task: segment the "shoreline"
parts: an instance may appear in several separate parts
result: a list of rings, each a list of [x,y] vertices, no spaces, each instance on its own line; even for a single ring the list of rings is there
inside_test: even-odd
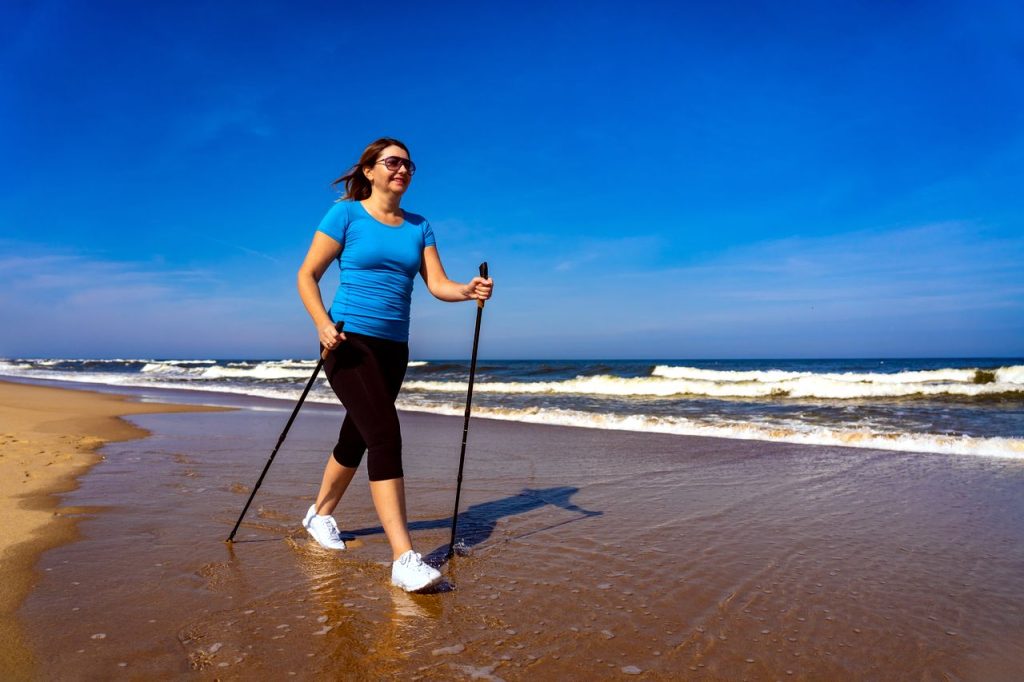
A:
[[[190,412],[223,409],[200,406],[134,402],[130,396],[72,388],[56,388],[0,379],[0,409],[4,418],[0,432],[0,519],[5,529],[0,548],[0,636],[7,644],[0,653],[0,669],[7,671],[8,679],[29,678],[36,664],[15,613],[39,577],[36,566],[40,556],[46,551],[72,541],[77,537],[77,520],[97,508],[60,507],[60,496],[78,488],[80,478],[104,458],[98,450],[108,443],[145,438],[150,432],[122,420],[123,416],[164,412]]]
[[[629,433],[658,433],[683,438],[703,438],[785,444],[807,447],[845,448],[866,453],[877,450],[914,454],[1024,461],[1024,439],[1016,436],[998,436],[952,435],[940,433],[889,433],[835,428],[822,433],[801,431],[789,426],[760,425],[756,423],[727,425],[692,424],[669,417],[621,414],[595,414],[557,409],[546,410],[541,413],[510,413],[502,408],[474,405],[473,419],[519,424]],[[290,411],[297,397],[273,395],[213,388],[189,388],[161,385],[108,384],[98,382],[0,375],[0,381],[30,385],[48,386],[116,395],[137,396],[156,401],[235,408],[263,407]],[[397,405],[398,413],[461,417],[465,411],[461,406],[442,409],[401,404],[401,399]],[[339,409],[333,395],[328,402],[312,394],[305,401],[303,411]]]

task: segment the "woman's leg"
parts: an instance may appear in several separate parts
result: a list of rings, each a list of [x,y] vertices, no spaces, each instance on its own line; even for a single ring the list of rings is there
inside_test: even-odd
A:
[[[394,561],[413,547],[408,529],[404,477],[370,481],[371,494],[376,509],[392,549]],[[408,345],[388,346],[382,362],[388,392],[393,404],[397,400],[408,366]]]
[[[337,462],[334,456],[330,456],[325,467],[320,488],[316,501],[316,513],[322,515],[329,515],[333,513],[345,492],[358,468],[344,466]]]
[[[317,496],[315,507],[318,514],[329,515],[333,513],[347,489],[359,466],[366,447],[350,415],[346,414],[339,435],[338,441],[325,467],[319,492]]]
[[[394,403],[407,365],[407,346],[375,340],[350,334],[349,340],[327,358],[325,366],[330,384],[347,409],[347,417],[356,427],[367,448],[371,496],[396,559],[412,547],[407,528],[403,473],[401,461],[401,432]],[[328,463],[320,494],[328,499],[339,499],[355,470],[334,461]]]
[[[371,495],[378,515],[392,549],[393,560],[397,560],[401,555],[412,548],[411,538],[408,531],[404,487],[404,478],[370,481]]]

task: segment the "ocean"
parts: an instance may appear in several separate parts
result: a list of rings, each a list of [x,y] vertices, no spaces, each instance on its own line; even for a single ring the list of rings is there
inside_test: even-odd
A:
[[[949,358],[943,359],[725,360],[617,360],[479,361],[474,389],[473,415],[497,419],[595,428],[962,455],[1024,458],[1024,358]],[[224,393],[296,401],[315,366],[315,360],[175,359],[0,359],[0,376]],[[469,361],[443,360],[411,360],[398,405],[399,409],[450,415],[464,414]],[[322,375],[306,400],[330,404],[338,402]]]

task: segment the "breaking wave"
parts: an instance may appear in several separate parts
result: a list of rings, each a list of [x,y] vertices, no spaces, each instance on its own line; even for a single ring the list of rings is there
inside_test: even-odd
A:
[[[1024,459],[1024,439],[1016,438],[956,436],[920,433],[898,433],[866,429],[845,429],[816,425],[790,423],[785,425],[744,421],[723,420],[718,423],[702,423],[685,417],[605,414],[573,410],[542,408],[517,409],[473,407],[473,415],[502,420],[576,427],[781,442],[807,445],[834,446],[959,455],[969,455]],[[445,406],[426,406],[400,401],[400,409],[458,416],[463,415],[464,407],[453,403]]]
[[[777,365],[768,361],[746,361],[728,369],[629,361],[489,361],[482,364],[474,390],[480,397],[472,409],[475,416],[543,424],[892,450],[1024,458],[1024,434],[1020,406],[1024,398],[1024,364],[1015,357],[979,365],[979,360],[907,360],[891,372],[878,372],[884,361],[810,361]],[[0,375],[129,387],[217,392],[295,402],[316,364],[315,359],[244,360],[70,359],[31,359],[0,359]],[[463,415],[468,363],[453,361],[413,361],[397,405],[404,410]],[[338,405],[322,374],[307,401]]]
[[[719,398],[812,398],[832,400],[954,396],[965,398],[1024,397],[1024,364],[991,369],[948,369],[883,373],[820,373],[773,370],[743,371],[725,371],[658,365],[647,377],[623,377],[608,375],[582,376],[560,381],[510,382],[479,382],[474,384],[474,392],[512,394],[582,394],[602,396],[631,396],[664,397],[685,396]],[[432,381],[408,381],[404,386],[405,390],[463,394],[468,388],[466,382]]]

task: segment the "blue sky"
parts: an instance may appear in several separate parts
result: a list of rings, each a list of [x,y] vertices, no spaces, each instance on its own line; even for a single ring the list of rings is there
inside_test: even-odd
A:
[[[497,284],[484,317],[482,355],[499,358],[1000,356],[1024,354],[1024,12],[1019,2],[798,3],[388,3],[187,3],[35,1],[0,4],[0,320],[0,356],[123,357],[306,357],[315,333],[295,293],[294,275],[320,218],[336,197],[328,186],[379,135],[405,139],[420,169],[402,205],[431,219],[449,276],[466,281],[486,259]],[[414,301],[411,347],[415,358],[463,357],[469,353],[474,307],[434,301],[418,281]],[[322,286],[329,301],[338,273],[332,268]]]

